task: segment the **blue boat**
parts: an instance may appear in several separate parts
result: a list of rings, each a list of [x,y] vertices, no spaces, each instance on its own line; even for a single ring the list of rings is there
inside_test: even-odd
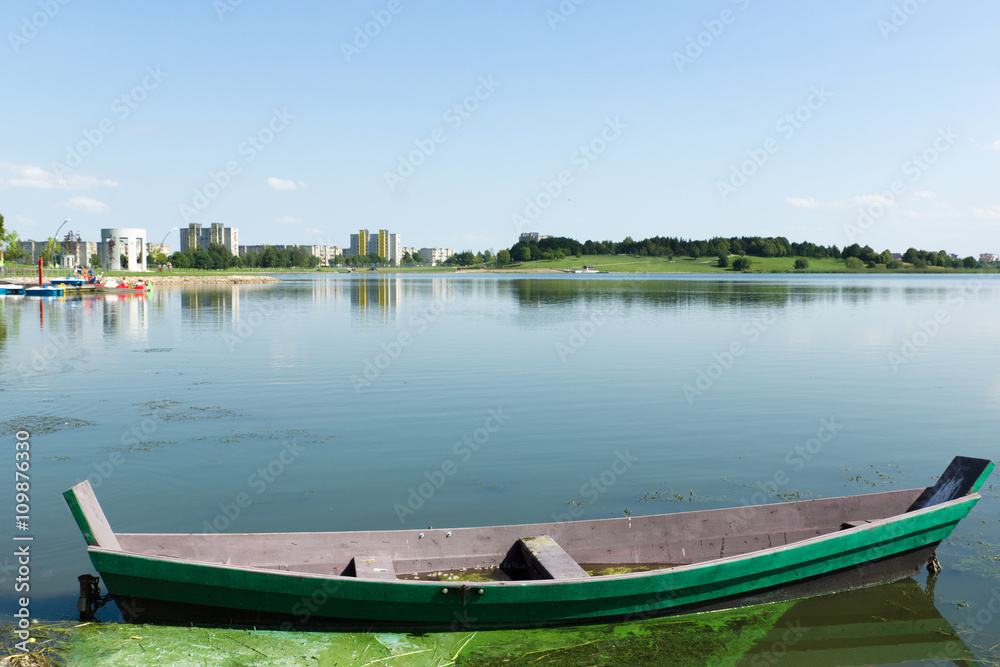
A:
[[[86,279],[78,277],[68,277],[66,278],[55,278],[50,281],[52,285],[73,286],[77,287],[87,283]]]
[[[24,292],[26,296],[42,297],[59,296],[64,296],[64,288],[60,285],[40,285],[25,288]]]
[[[24,286],[22,285],[10,283],[2,283],[0,286],[0,295],[19,295],[24,294]]]

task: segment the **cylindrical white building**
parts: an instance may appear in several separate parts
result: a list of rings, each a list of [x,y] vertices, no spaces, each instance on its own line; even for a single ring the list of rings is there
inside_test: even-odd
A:
[[[147,236],[146,229],[132,228],[101,229],[101,242],[97,250],[104,270],[125,271],[146,271],[146,244]]]

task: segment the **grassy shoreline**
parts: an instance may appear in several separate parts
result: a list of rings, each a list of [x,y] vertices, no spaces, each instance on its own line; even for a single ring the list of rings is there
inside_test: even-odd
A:
[[[950,274],[999,273],[998,269],[960,269],[929,266],[920,270],[909,265],[896,269],[887,269],[884,264],[872,268],[850,269],[842,259],[809,259],[809,267],[805,269],[794,269],[795,257],[766,258],[750,257],[751,267],[749,271],[737,271],[731,268],[720,268],[715,257],[676,257],[672,260],[664,257],[642,257],[631,255],[592,255],[566,258],[559,260],[541,260],[511,264],[503,268],[458,267],[442,266],[381,267],[375,272],[359,267],[353,272],[362,275],[377,273],[500,273],[505,274],[566,273],[589,264],[602,273],[652,273],[709,274],[727,277],[742,273],[770,274],[777,273],[812,274],[866,274],[870,275],[929,274],[939,275]],[[220,270],[178,269],[140,273],[125,271],[104,271],[105,276],[128,277],[155,282],[173,282],[170,278],[189,277],[260,276],[279,274],[349,273],[346,267],[321,267],[313,269],[297,268],[257,269],[235,268]],[[37,268],[22,266],[17,269],[21,279],[37,278]],[[46,270],[47,277],[67,275]],[[6,279],[14,278],[9,271]]]

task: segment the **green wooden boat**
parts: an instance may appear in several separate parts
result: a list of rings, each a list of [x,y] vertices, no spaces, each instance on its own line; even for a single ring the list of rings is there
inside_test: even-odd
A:
[[[87,481],[63,493],[87,542],[90,558],[128,622],[397,630],[406,631],[545,626],[623,620],[742,606],[869,586],[915,575],[934,557],[935,548],[981,498],[977,492],[994,467],[988,460],[957,457],[933,487],[825,499],[660,515],[507,526],[366,532],[247,534],[114,534]]]

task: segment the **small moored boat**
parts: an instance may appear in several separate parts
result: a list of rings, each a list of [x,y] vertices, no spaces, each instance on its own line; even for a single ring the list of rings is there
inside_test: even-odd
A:
[[[87,542],[89,555],[127,621],[151,623],[396,629],[406,631],[539,626],[621,620],[743,606],[870,586],[916,575],[929,562],[936,564],[935,549],[981,498],[977,492],[994,467],[989,460],[957,457],[934,486],[853,496],[671,514],[490,527],[362,532],[244,534],[125,534],[113,532],[86,480],[63,493]]]
[[[78,287],[87,283],[87,278],[77,277],[67,277],[65,278],[54,278],[50,280],[50,284],[57,285]]]
[[[0,295],[23,295],[25,290],[23,285],[11,283],[0,283]]]
[[[25,288],[24,293],[27,296],[40,297],[63,296],[64,292],[63,286],[59,285],[51,285],[47,284],[43,285],[29,286]]]
[[[96,286],[97,291],[103,293],[134,294],[145,294],[149,289],[147,285],[141,282],[137,283],[131,283],[119,282],[113,279]]]

